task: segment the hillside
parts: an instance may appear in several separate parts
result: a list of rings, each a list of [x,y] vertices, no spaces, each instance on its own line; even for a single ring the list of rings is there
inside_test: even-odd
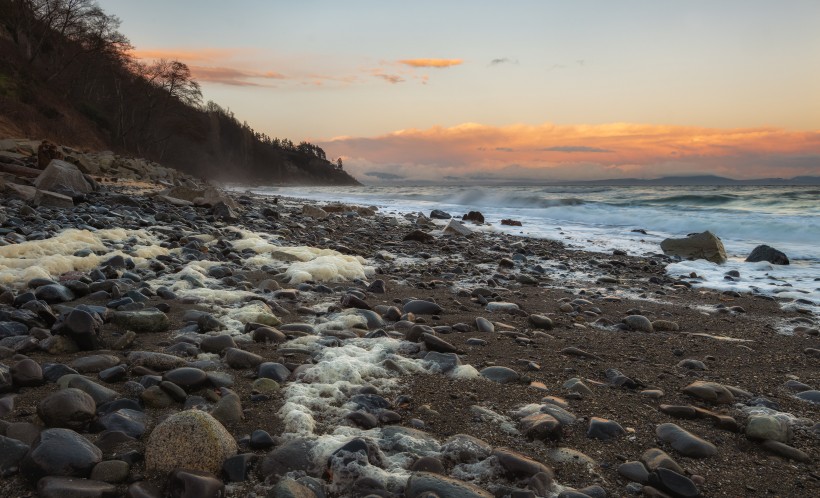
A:
[[[203,103],[199,84],[192,79],[189,68],[181,62],[161,60],[147,65],[129,56],[131,46],[126,37],[118,31],[119,19],[105,14],[92,0],[0,0],[0,137],[26,137],[49,140],[81,149],[103,150],[143,157],[200,177],[233,182],[303,184],[353,185],[359,183],[337,164],[328,160],[321,148],[306,142],[295,144],[290,140],[267,137],[241,122],[229,111],[212,102]]]

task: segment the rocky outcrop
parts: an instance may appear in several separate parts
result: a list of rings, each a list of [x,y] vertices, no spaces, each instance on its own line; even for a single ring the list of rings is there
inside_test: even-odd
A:
[[[709,231],[700,233],[690,234],[683,238],[670,238],[666,239],[661,242],[661,248],[665,254],[676,256],[686,259],[704,259],[716,263],[722,263],[726,262],[727,258],[725,250],[721,240],[715,235]]]
[[[789,258],[782,252],[774,248],[767,245],[760,245],[755,247],[746,259],[745,262],[757,262],[766,261],[773,264],[780,265],[789,265],[790,263]]]

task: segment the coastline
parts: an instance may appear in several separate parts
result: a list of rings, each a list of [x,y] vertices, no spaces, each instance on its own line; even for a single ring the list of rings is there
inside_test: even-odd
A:
[[[551,468],[560,486],[582,489],[597,485],[616,497],[637,488],[617,469],[656,447],[668,452],[704,496],[775,493],[786,496],[811,496],[818,487],[816,464],[781,458],[743,432],[750,417],[789,413],[790,445],[817,462],[817,405],[797,398],[786,382],[797,381],[818,389],[817,329],[805,325],[806,313],[782,308],[774,301],[699,289],[664,274],[667,258],[608,255],[566,249],[558,242],[478,232],[463,237],[439,234],[440,226],[344,208],[325,217],[302,202],[232,193],[216,202],[163,204],[138,192],[108,184],[67,215],[59,209],[26,210],[23,203],[5,201],[5,218],[26,220],[30,235],[42,224],[45,236],[79,224],[83,214],[95,216],[99,229],[129,230],[126,240],[104,240],[98,266],[72,270],[71,279],[86,277],[118,248],[137,265],[108,269],[109,295],[92,293],[50,306],[58,327],[70,306],[101,306],[103,350],[62,352],[50,331],[35,326],[5,344],[3,364],[13,367],[28,357],[43,367],[48,363],[74,364],[92,354],[115,357],[126,373],[114,382],[101,381],[97,372],[85,372],[93,381],[118,393],[117,397],[146,401],[146,395],[132,393],[134,381],[157,387],[155,374],[134,363],[134,351],[165,352],[211,375],[208,381],[167,406],[146,406],[144,435],[107,454],[106,460],[132,451],[143,455],[153,430],[163,418],[191,405],[233,406],[233,415],[222,424],[252,461],[263,461],[295,440],[319,441],[304,474],[324,481],[328,496],[347,496],[364,475],[373,479],[388,493],[399,493],[416,460],[426,456],[438,461],[416,470],[440,470],[494,493],[536,487],[531,476],[504,469],[500,455],[482,458],[483,464],[454,461],[441,447],[453,435],[465,433],[485,441],[494,451],[507,446]],[[11,383],[14,407],[3,416],[5,435],[39,433],[38,402],[59,389],[54,382],[22,387]],[[134,312],[157,306],[168,318],[167,330],[137,333],[123,350],[111,349],[129,334],[107,304],[145,287],[145,302],[119,304]],[[361,276],[326,282],[288,282],[283,275],[300,255],[270,257],[278,247],[306,247],[332,250],[302,263],[325,257],[335,272]],[[244,368],[221,349],[203,351],[202,339],[227,335],[238,349],[287,367],[278,389],[260,393],[255,358]],[[673,423],[717,445],[716,456],[688,458],[657,438],[657,426]],[[373,440],[383,455],[356,465],[353,474],[316,467],[357,437]],[[542,401],[545,396],[561,397],[575,421],[550,430],[527,431],[523,419],[554,401]],[[719,406],[681,392],[695,380],[740,388],[734,403]],[[275,315],[280,322],[265,342],[254,341],[254,321],[234,311],[262,303],[269,309],[252,316]],[[229,496],[268,492],[280,479],[263,484],[268,464],[248,472],[248,482],[227,484]],[[408,322],[395,312],[412,297],[436,302],[443,309]],[[593,416],[615,421],[625,430],[606,442],[586,436]],[[645,332],[621,324],[633,314],[678,325],[678,330]],[[165,473],[148,470],[138,457],[130,466],[127,481],[147,481],[164,488]],[[327,407],[308,406],[297,394],[311,386],[333,392]],[[32,484],[18,474],[5,479],[0,488],[8,497],[30,492]],[[492,382],[477,372],[503,366],[515,374],[508,383]],[[272,437],[273,447],[254,449],[246,436],[263,429]],[[678,417],[689,409],[661,409],[661,405],[699,407],[714,413],[691,419]],[[389,403],[385,406],[349,405],[352,397],[365,394]],[[415,229],[433,234],[427,243],[401,240]],[[96,424],[78,432],[95,443],[104,434]],[[25,291],[25,282],[15,281],[5,310]],[[419,343],[412,325],[432,326],[431,337]],[[165,300],[156,294],[159,284],[168,284],[176,296]],[[487,310],[493,301],[515,304],[507,312]],[[786,321],[796,333],[785,337],[773,329]],[[581,379],[588,389],[562,387],[571,378]],[[222,323],[208,332],[203,312]],[[117,205],[119,193],[133,200],[134,206]],[[618,370],[632,382],[615,381],[610,369]],[[427,359],[430,350],[453,357]],[[144,240],[135,239],[137,230],[148,232]],[[405,436],[405,444],[395,445],[397,434]],[[350,417],[350,412],[369,412],[369,416]],[[754,409],[776,406],[774,414]],[[227,212],[214,209],[221,202],[230,208]],[[139,281],[122,277],[129,270]]]

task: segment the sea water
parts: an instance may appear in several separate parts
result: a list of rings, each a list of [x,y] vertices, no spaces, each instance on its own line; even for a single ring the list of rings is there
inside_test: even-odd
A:
[[[815,186],[595,186],[392,186],[330,187],[261,187],[249,189],[256,194],[375,206],[384,214],[429,213],[436,208],[458,217],[470,211],[480,211],[489,225],[484,230],[504,232],[519,236],[560,240],[569,248],[607,253],[617,250],[640,256],[659,253],[662,239],[708,230],[721,237],[730,260],[722,265],[701,261],[672,263],[666,269],[671,276],[687,276],[694,272],[704,279],[697,285],[722,290],[748,291],[806,300],[820,306],[820,188]],[[792,262],[789,266],[743,262],[751,250],[759,244],[766,244],[784,252]],[[522,227],[501,225],[502,218],[521,221]],[[739,279],[727,280],[725,273],[737,269],[741,275]]]

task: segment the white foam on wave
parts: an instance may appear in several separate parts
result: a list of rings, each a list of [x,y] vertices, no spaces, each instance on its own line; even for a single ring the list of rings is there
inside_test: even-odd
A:
[[[738,259],[731,259],[724,264],[720,265],[704,260],[684,261],[668,265],[666,269],[668,274],[675,277],[688,278],[693,272],[702,278],[698,280],[693,279],[689,280],[695,288],[707,288],[719,291],[734,291],[742,293],[757,293],[785,299],[802,299],[814,304],[788,304],[793,307],[803,307],[811,309],[815,312],[820,312],[820,267],[798,262],[788,265],[774,265],[767,262],[748,263]],[[730,270],[738,271],[741,275],[731,280],[724,278]]]
[[[132,259],[138,267],[145,265],[148,259],[169,253],[167,249],[160,247],[157,239],[144,230],[127,230],[118,228],[93,231],[74,229],[67,229],[48,239],[28,241],[0,247],[0,283],[22,286],[32,278],[53,278],[72,271],[87,271],[98,267],[103,262],[117,255]],[[133,256],[111,246],[117,243],[124,243],[135,240]],[[88,249],[102,254],[92,254],[84,257],[74,256],[77,251]]]

